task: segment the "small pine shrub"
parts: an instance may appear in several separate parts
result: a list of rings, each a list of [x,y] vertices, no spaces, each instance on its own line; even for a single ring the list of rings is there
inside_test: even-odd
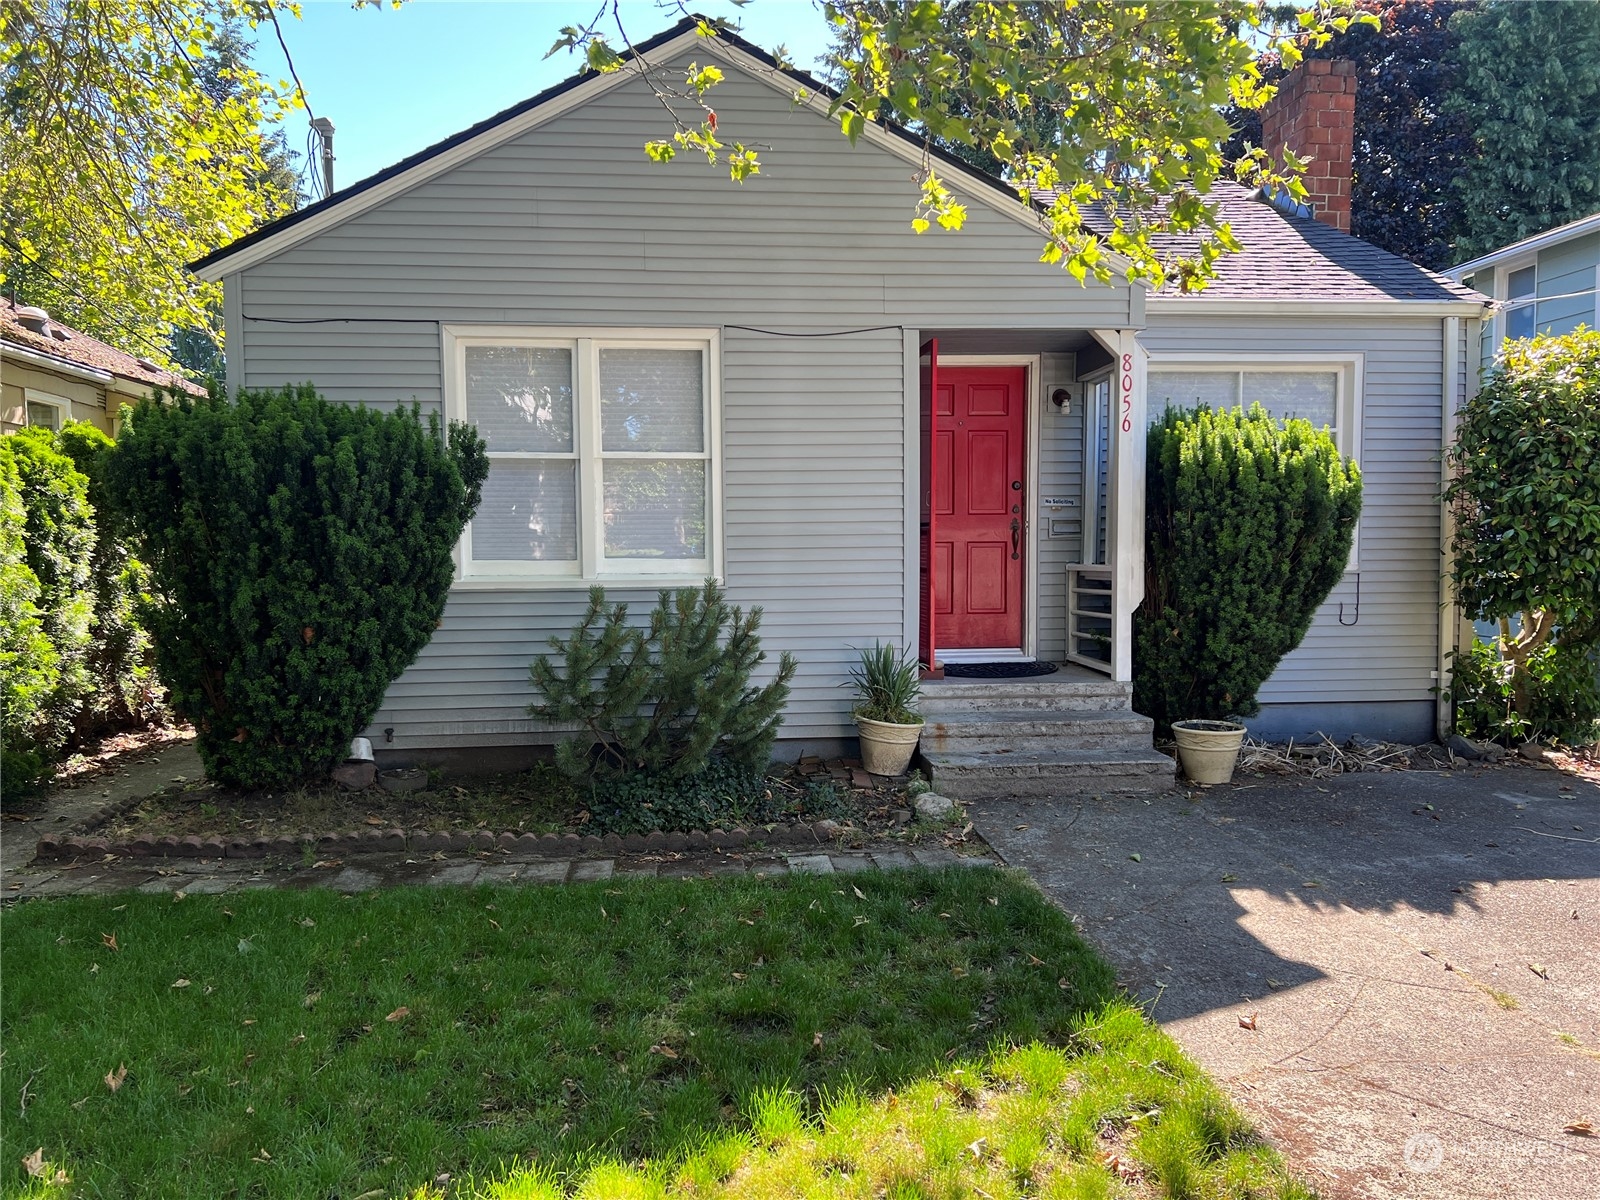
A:
[[[13,479],[22,513],[23,563],[39,588],[33,603],[40,633],[51,646],[49,681],[43,688],[28,687],[8,698],[21,706],[13,712],[8,705],[7,727],[14,731],[17,748],[30,747],[49,761],[68,741],[81,708],[94,687],[89,665],[95,600],[91,584],[97,536],[94,515],[88,499],[88,481],[56,447],[54,431],[42,428],[27,428],[0,440],[0,455],[9,461],[8,490]],[[26,622],[25,610],[18,608],[18,619]]]
[[[149,567],[151,602],[140,607],[174,710],[194,723],[207,774],[232,789],[281,787],[322,774],[344,757],[351,738],[372,719],[390,683],[413,661],[439,625],[453,576],[452,550],[478,502],[488,466],[482,441],[469,426],[451,424],[447,441],[435,415],[424,424],[416,410],[389,413],[325,401],[308,385],[196,399],[185,394],[138,404],[106,465],[106,490],[137,539],[137,554]]]
[[[1148,433],[1146,512],[1147,545],[1145,598],[1134,619],[1135,706],[1164,730],[1179,719],[1221,719],[1258,713],[1257,692],[1284,656],[1302,642],[1315,612],[1344,573],[1360,508],[1362,483],[1355,462],[1341,457],[1331,436],[1303,420],[1276,421],[1257,404],[1249,410],[1170,410]]]
[[[587,611],[569,637],[549,640],[556,656],[540,655],[530,666],[531,681],[544,698],[529,713],[553,724],[580,726],[584,732],[557,745],[556,762],[573,778],[612,778],[637,775],[659,780],[684,780],[700,775],[718,757],[746,771],[765,771],[797,663],[787,652],[781,655],[775,678],[764,687],[751,686],[753,672],[766,657],[759,644],[760,607],[746,613],[728,604],[714,579],[701,588],[662,592],[645,629],[629,624],[626,604],[607,605],[603,587],[591,588]]]

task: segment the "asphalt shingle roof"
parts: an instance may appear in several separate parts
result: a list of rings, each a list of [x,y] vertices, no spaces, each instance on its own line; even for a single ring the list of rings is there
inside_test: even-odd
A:
[[[1449,277],[1429,270],[1313,218],[1288,214],[1258,198],[1254,191],[1233,183],[1220,183],[1210,193],[1244,250],[1222,256],[1215,265],[1215,277],[1202,292],[1190,294],[1197,303],[1207,300],[1462,301],[1488,302],[1488,298]],[[1158,294],[1188,299],[1174,286]],[[1175,238],[1167,244],[1180,248]]]
[[[16,317],[19,307],[11,298],[0,298],[0,340],[75,365],[104,371],[119,377],[147,385],[176,386],[195,395],[205,395],[205,389],[174,373],[151,364],[84,333],[71,329],[52,317],[47,326],[68,335],[61,338],[29,329]]]

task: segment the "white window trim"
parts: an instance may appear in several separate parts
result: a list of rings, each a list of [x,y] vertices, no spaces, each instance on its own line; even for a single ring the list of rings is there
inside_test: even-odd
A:
[[[1496,307],[1494,318],[1495,346],[1499,346],[1510,336],[1507,326],[1512,303],[1509,293],[1509,276],[1531,267],[1535,270],[1533,295],[1517,302],[1516,307],[1531,307],[1534,315],[1534,331],[1538,333],[1539,277],[1539,261],[1537,255],[1526,256],[1497,265],[1495,269],[1494,292]]]
[[[1148,370],[1151,377],[1158,372],[1190,369],[1204,371],[1277,371],[1336,372],[1338,390],[1336,404],[1339,420],[1334,439],[1342,455],[1361,464],[1364,427],[1364,353],[1313,355],[1270,353],[1242,355],[1228,352],[1181,352],[1170,354],[1150,353]],[[1346,572],[1360,571],[1359,552],[1361,523],[1358,519]],[[1152,424],[1159,417],[1151,384],[1149,413]]]
[[[57,410],[58,414],[57,430],[61,429],[71,419],[71,402],[69,398],[24,387],[24,425],[31,425],[28,415],[28,406],[34,404],[43,405]]]
[[[573,350],[576,449],[569,454],[541,454],[531,457],[572,459],[578,461],[578,564],[534,562],[496,565],[491,569],[472,561],[470,523],[455,548],[456,590],[521,590],[586,588],[597,583],[612,587],[661,587],[698,586],[707,576],[723,579],[723,445],[721,411],[721,331],[709,328],[572,327],[446,324],[441,327],[445,419],[467,421],[464,347],[475,344],[559,347]],[[584,462],[602,462],[600,447],[599,405],[582,401],[593,392],[598,375],[598,353],[602,347],[699,349],[705,354],[705,453],[701,454],[642,453],[633,455],[605,452],[604,457],[651,459],[684,458],[707,462],[707,558],[693,562],[606,560],[603,554],[603,535],[595,516],[601,509],[600,478],[594,470],[582,470]]]

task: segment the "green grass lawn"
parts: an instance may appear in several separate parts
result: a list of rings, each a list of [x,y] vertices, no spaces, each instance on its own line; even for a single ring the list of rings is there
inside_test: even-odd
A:
[[[1110,971],[1029,883],[992,871],[960,870],[851,876],[624,882],[558,888],[395,890],[349,898],[325,891],[263,891],[225,897],[131,896],[32,902],[0,915],[4,958],[1,1186],[7,1195],[277,1197],[781,1195],[917,1197],[1302,1195],[1209,1082],[1115,993]],[[28,1180],[21,1160],[37,1147],[73,1181],[57,1191]]]

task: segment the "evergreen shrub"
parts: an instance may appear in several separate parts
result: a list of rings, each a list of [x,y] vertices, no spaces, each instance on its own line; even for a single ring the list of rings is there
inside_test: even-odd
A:
[[[0,792],[7,801],[34,790],[47,768],[49,762],[38,744],[37,734],[57,672],[59,654],[45,630],[39,607],[42,586],[28,563],[25,533],[27,518],[20,476],[10,438],[0,439]]]
[[[0,439],[7,513],[4,556],[6,647],[4,741],[11,756],[7,792],[38,779],[72,735],[79,712],[94,686],[89,664],[94,607],[91,583],[96,539],[94,513],[88,498],[88,481],[57,448],[55,432],[34,426]]]
[[[140,607],[173,708],[195,724],[207,775],[222,785],[239,789],[283,786],[324,773],[346,755],[351,738],[374,716],[390,683],[416,658],[439,624],[453,576],[452,550],[478,502],[488,467],[483,442],[470,427],[452,423],[447,441],[436,415],[423,422],[417,410],[388,412],[328,402],[308,385],[196,399],[186,395],[140,402],[129,418],[105,471],[105,488],[136,537],[136,552],[149,568],[151,601]]]
[[[94,611],[87,665],[92,678],[91,691],[77,721],[79,739],[111,729],[146,724],[163,714],[162,691],[154,669],[154,653],[150,637],[135,616],[136,603],[148,590],[148,571],[128,550],[128,539],[118,526],[117,511],[105,492],[105,469],[115,442],[101,430],[88,422],[68,422],[56,436],[56,446],[86,479],[88,498],[95,516],[96,540],[91,565],[91,587]]]
[[[1315,612],[1345,572],[1361,500],[1360,473],[1354,461],[1341,457],[1331,435],[1300,419],[1278,422],[1256,404],[1249,410],[1170,410],[1148,432],[1146,506],[1146,591],[1134,622],[1135,707],[1164,730],[1181,719],[1224,719],[1258,713],[1257,692],[1284,656],[1303,640]]]
[[[555,655],[540,655],[530,666],[531,681],[544,698],[528,710],[547,723],[580,726],[584,732],[557,745],[557,764],[570,777],[604,779],[638,776],[654,781],[694,779],[718,759],[748,773],[765,773],[797,663],[789,653],[781,654],[774,680],[760,687],[751,684],[753,673],[766,656],[759,645],[760,607],[745,612],[728,604],[718,583],[708,579],[702,588],[662,591],[645,627],[629,624],[627,604],[607,605],[603,587],[591,588],[587,610],[569,637],[549,639]]]

